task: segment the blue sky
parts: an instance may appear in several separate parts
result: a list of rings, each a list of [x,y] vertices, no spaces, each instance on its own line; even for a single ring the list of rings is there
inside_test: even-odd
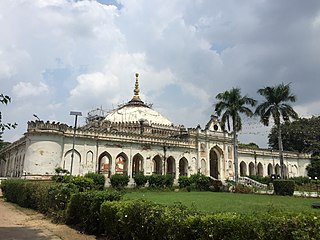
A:
[[[262,0],[228,1],[208,0],[110,0],[88,1],[56,0],[13,0],[0,2],[0,92],[12,96],[12,102],[7,106],[1,106],[5,122],[15,122],[19,124],[17,130],[5,131],[4,140],[13,141],[21,137],[26,130],[26,122],[34,119],[33,114],[44,120],[64,122],[72,126],[74,120],[69,114],[70,110],[82,111],[84,115],[90,110],[100,106],[108,111],[132,98],[135,72],[139,72],[142,100],[153,104],[154,108],[177,125],[182,124],[188,127],[196,127],[199,123],[203,128],[213,112],[215,97],[218,93],[236,87],[241,87],[242,93],[261,100],[256,91],[260,88],[281,83],[291,83],[292,90],[297,96],[297,101],[293,106],[301,116],[319,115],[320,98],[318,93],[320,86],[320,2],[316,0],[303,1],[297,0]],[[258,120],[244,118],[243,130],[239,137],[241,142],[257,142],[260,146],[267,147],[268,128],[262,127]],[[82,117],[81,124],[86,121]]]

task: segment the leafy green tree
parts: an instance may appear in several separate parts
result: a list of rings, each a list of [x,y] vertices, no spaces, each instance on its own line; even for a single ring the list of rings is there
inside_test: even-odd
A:
[[[311,163],[307,166],[306,170],[308,171],[308,176],[312,178],[313,178],[317,177],[319,180],[320,176],[320,157],[318,156],[311,158]]]
[[[3,133],[6,128],[9,129],[14,128],[18,125],[16,123],[12,124],[13,123],[8,123],[4,124],[2,121],[2,114],[0,110],[0,133]],[[11,98],[9,96],[2,94],[0,94],[0,103],[3,104],[7,105],[10,101],[11,103]]]
[[[1,149],[6,146],[10,144],[10,142],[7,142],[3,141],[2,136],[3,134],[4,133],[0,132],[0,149]]]
[[[313,155],[320,155],[320,117],[314,117],[308,118],[300,118],[294,121],[290,122],[286,122],[281,124],[281,129],[283,145],[283,149],[289,151],[295,151],[309,153]],[[273,127],[269,135],[269,146],[274,149],[278,149],[278,129],[275,127]]]
[[[264,97],[265,99],[261,104],[257,106],[255,113],[260,116],[260,120],[263,125],[268,126],[271,116],[278,131],[279,154],[281,170],[281,177],[284,177],[283,156],[283,150],[281,128],[281,119],[285,122],[290,121],[290,118],[294,119],[298,119],[298,114],[294,110],[288,103],[296,101],[296,96],[291,93],[290,84],[282,84],[284,83],[271,87],[266,87],[258,90],[258,93]]]
[[[233,145],[234,149],[233,154],[234,152],[234,163],[235,181],[238,182],[238,152],[237,133],[242,129],[242,124],[240,114],[244,114],[249,117],[253,116],[253,112],[246,106],[249,105],[253,107],[256,103],[256,100],[252,99],[247,96],[242,96],[240,88],[233,88],[229,91],[227,91],[217,94],[216,99],[220,101],[215,104],[215,111],[219,117],[221,115],[221,124],[224,129],[226,123],[230,132],[230,121],[232,121]]]

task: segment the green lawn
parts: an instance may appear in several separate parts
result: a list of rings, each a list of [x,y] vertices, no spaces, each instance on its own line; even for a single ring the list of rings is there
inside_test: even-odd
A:
[[[315,199],[299,197],[280,196],[251,194],[242,194],[219,192],[162,192],[144,191],[138,192],[132,191],[134,192],[129,192],[124,195],[124,199],[143,199],[162,204],[169,205],[179,202],[191,208],[204,212],[226,212],[249,213],[251,214],[264,212],[268,212],[272,213],[281,211],[294,212],[298,213],[301,212],[316,212],[320,214],[320,209],[315,209],[311,208],[311,204],[316,202],[320,203],[320,199]]]

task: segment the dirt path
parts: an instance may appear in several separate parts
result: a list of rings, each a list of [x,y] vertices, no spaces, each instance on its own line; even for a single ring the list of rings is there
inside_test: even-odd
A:
[[[72,239],[81,240],[91,240],[96,239],[96,237],[82,234],[73,229],[72,229],[65,225],[53,223],[43,215],[36,212],[32,210],[28,209],[21,208],[13,204],[4,201],[4,199],[0,196],[0,239],[11,240],[21,240],[25,239],[40,240],[61,240],[59,239],[68,240],[74,240]]]

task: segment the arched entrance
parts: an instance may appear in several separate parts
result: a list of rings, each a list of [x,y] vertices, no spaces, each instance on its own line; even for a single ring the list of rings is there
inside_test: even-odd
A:
[[[180,159],[179,164],[179,176],[188,176],[188,162],[186,158],[184,157]]]
[[[219,174],[220,176],[219,169],[219,161],[217,152],[212,148],[210,151],[210,176],[212,176],[214,178],[219,179]]]
[[[167,159],[166,174],[170,175],[175,176],[175,159],[171,156]]]
[[[152,163],[153,161],[152,173],[155,174],[162,174],[162,161],[160,156],[158,155],[157,155],[153,158]]]
[[[115,166],[115,171],[117,174],[121,174],[126,175],[128,174],[128,158],[126,154],[125,153],[121,153],[116,157]]]
[[[206,167],[206,162],[203,158],[201,161],[201,172],[200,170],[201,174],[207,175],[205,174],[207,174]]]
[[[253,162],[250,162],[249,165],[249,176],[253,176],[256,175],[255,172],[255,167]]]
[[[132,176],[134,176],[140,172],[143,172],[143,158],[139,153],[135,155],[134,155],[132,163]]]
[[[271,163],[269,163],[268,166],[268,176],[271,176],[273,173],[273,167]]]
[[[275,173],[277,176],[281,176],[280,175],[281,170],[279,164],[276,164],[275,169]]]
[[[108,152],[104,152],[99,156],[98,173],[105,174],[107,174],[108,177],[112,176],[111,175],[112,164],[112,160],[111,156]]]
[[[79,152],[75,149],[74,148],[73,162],[71,159],[72,159],[72,154],[73,150],[71,150],[67,151],[64,157],[64,164],[63,169],[65,169],[71,172],[71,161],[72,161],[72,172],[71,174],[76,176],[80,174],[80,170],[81,156]]]
[[[240,176],[246,176],[247,174],[247,168],[246,163],[242,161],[240,164]]]
[[[263,167],[262,163],[259,162],[257,166],[257,171],[258,169],[257,174],[259,176],[263,176]]]

